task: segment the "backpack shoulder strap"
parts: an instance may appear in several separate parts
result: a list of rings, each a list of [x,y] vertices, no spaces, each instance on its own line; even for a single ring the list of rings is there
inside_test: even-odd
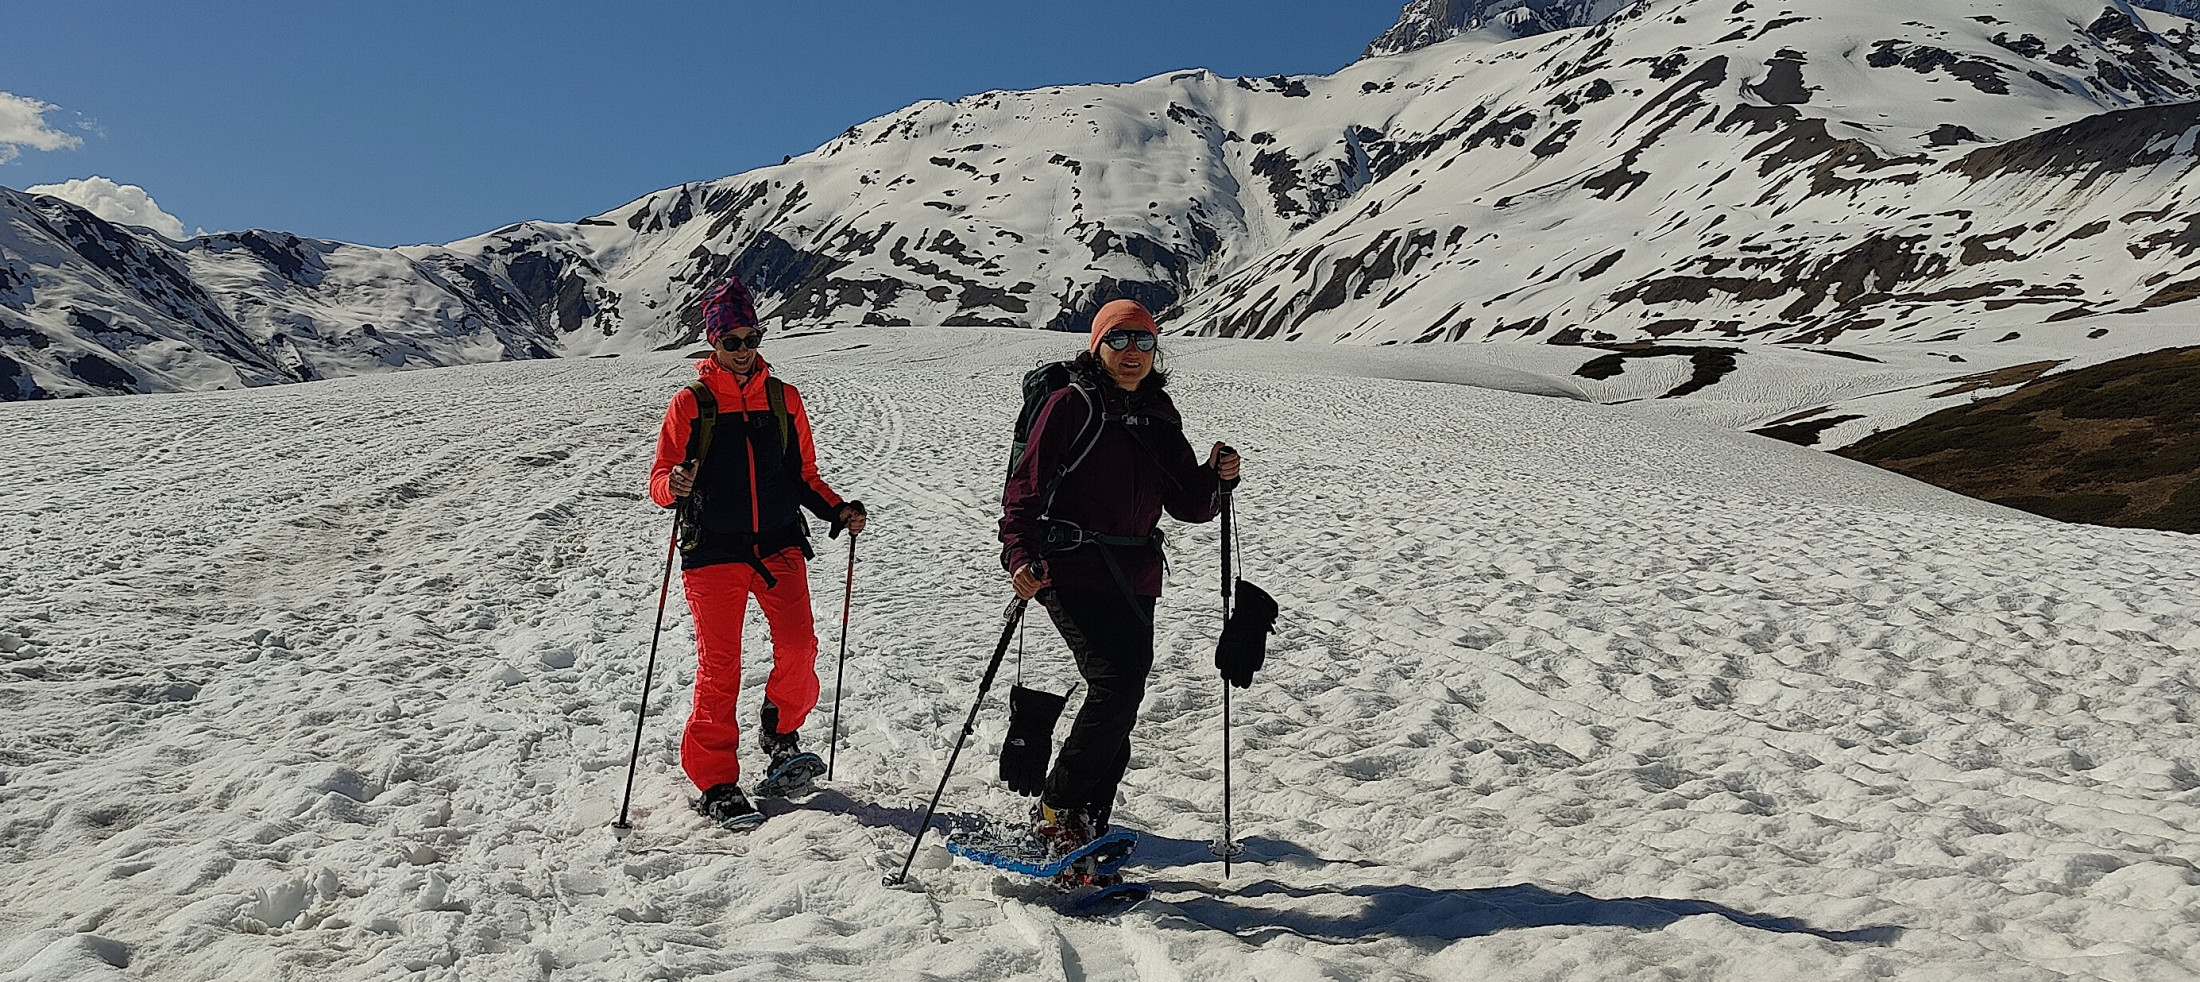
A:
[[[697,416],[691,428],[689,444],[689,460],[695,463],[699,469],[710,448],[718,407],[715,396],[703,380],[697,379],[686,388],[694,395],[697,405]]]
[[[1071,456],[1052,477],[1043,494],[1041,515],[1051,512],[1051,504],[1055,494],[1066,477],[1079,466],[1097,444],[1107,421],[1102,401],[1089,385],[1081,381],[1072,381],[1068,387],[1074,389],[1084,401],[1087,409],[1087,419],[1078,435],[1071,444]]]
[[[1079,466],[1097,443],[1104,425],[1111,417],[1105,413],[1106,408],[1099,394],[1088,384],[1082,381],[1073,381],[1069,386],[1080,394],[1085,403],[1088,417],[1072,447],[1076,452],[1064,469],[1065,474]]]
[[[769,410],[775,418],[780,432],[782,448],[792,448],[792,429],[791,414],[788,408],[785,394],[786,384],[776,376],[767,376],[765,380],[765,388]]]

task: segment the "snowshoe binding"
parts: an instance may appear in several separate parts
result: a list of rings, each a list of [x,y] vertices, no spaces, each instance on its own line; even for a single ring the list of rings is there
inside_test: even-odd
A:
[[[763,823],[765,816],[754,808],[737,784],[723,783],[706,790],[696,805],[698,811],[720,827],[732,831],[749,831]]]
[[[823,774],[826,768],[823,760],[817,754],[799,751],[783,758],[775,757],[772,768],[765,778],[757,784],[755,792],[758,797],[784,798],[808,794],[816,790],[815,779]]]
[[[756,787],[756,796],[782,798],[806,794],[815,790],[815,779],[826,771],[825,762],[816,754],[801,750],[798,734],[794,732],[779,733],[777,708],[767,701],[762,713],[762,725],[758,743],[771,758],[771,768],[767,775]]]
[[[1104,831],[1093,815],[1078,809],[1057,809],[1042,802],[1033,807],[1032,840],[1044,844],[1050,859],[1060,859],[1075,853],[1092,843]]]

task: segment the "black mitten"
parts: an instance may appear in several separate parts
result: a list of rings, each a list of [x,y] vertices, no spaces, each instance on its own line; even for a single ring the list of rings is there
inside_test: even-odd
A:
[[[1215,664],[1221,675],[1231,685],[1241,688],[1249,687],[1254,675],[1264,664],[1267,636],[1272,630],[1279,613],[1278,605],[1265,591],[1241,579],[1235,583],[1236,605],[1223,630],[1215,653]]]
[[[836,508],[834,515],[829,520],[829,538],[837,538],[847,525]],[[867,516],[867,510],[861,500],[849,499],[843,502],[844,507],[852,509],[856,514]]]
[[[1000,777],[1018,795],[1035,796],[1043,792],[1053,751],[1053,729],[1066,703],[1066,696],[1018,686],[1011,687],[1009,725],[1000,760]]]

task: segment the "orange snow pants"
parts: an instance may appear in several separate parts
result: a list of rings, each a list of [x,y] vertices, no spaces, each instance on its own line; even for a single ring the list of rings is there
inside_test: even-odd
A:
[[[693,709],[683,732],[681,766],[699,790],[739,779],[740,718],[736,707],[742,684],[741,647],[748,596],[755,595],[766,619],[774,658],[764,695],[777,710],[781,732],[795,732],[816,704],[820,689],[814,666],[818,650],[805,561],[799,549],[789,548],[763,561],[778,583],[769,589],[751,565],[727,562],[682,572],[683,585],[695,627],[698,650]]]

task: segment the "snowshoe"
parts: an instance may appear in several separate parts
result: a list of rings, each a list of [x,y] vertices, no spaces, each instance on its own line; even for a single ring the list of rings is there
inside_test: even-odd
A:
[[[704,792],[696,807],[699,812],[722,828],[732,831],[748,831],[762,824],[766,817],[754,807],[736,784],[726,783],[713,786]]]
[[[1068,887],[1083,886],[1085,877],[1104,877],[1116,875],[1129,858],[1138,838],[1136,832],[1118,831],[1099,837],[1068,853],[1055,855],[1051,844],[1027,835],[996,838],[978,830],[963,830],[950,833],[946,846],[950,853],[990,866]]]
[[[805,794],[816,790],[815,779],[825,772],[826,764],[816,753],[796,752],[783,758],[775,758],[772,768],[765,778],[756,785],[755,792],[758,797],[782,798]]]
[[[1117,883],[1109,886],[1099,888],[1084,896],[1074,899],[1067,908],[1067,912],[1075,916],[1096,916],[1124,911],[1136,906],[1151,898],[1153,890],[1145,884]]]
[[[825,763],[817,754],[801,751],[798,732],[779,732],[779,709],[767,699],[760,712],[759,746],[771,759],[769,774],[756,786],[757,797],[790,797],[814,790],[814,780],[826,771]]]

